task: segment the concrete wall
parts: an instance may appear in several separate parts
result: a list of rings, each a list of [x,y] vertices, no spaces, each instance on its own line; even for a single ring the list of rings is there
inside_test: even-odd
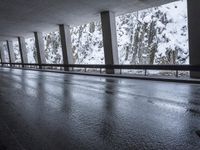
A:
[[[104,49],[105,63],[106,65],[110,65],[119,64],[118,55],[117,39],[116,30],[115,14],[113,12],[107,11],[103,11],[105,12],[101,12],[101,20],[102,24],[103,40]],[[106,72],[107,73],[111,74],[115,72],[115,70],[109,69],[107,69]]]
[[[190,64],[193,65],[200,65],[200,20],[199,16],[200,12],[200,1],[198,0],[188,0],[188,18],[189,36],[189,44],[190,60]],[[197,72],[193,71],[189,74],[191,74],[191,77],[196,78],[200,78],[200,72]]]

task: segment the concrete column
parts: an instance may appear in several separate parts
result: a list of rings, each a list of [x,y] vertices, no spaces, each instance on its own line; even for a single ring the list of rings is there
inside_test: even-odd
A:
[[[103,11],[105,12],[101,12],[101,21],[102,25],[103,39],[104,51],[105,59],[105,63],[106,65],[110,65],[119,64],[118,55],[117,37],[116,30],[115,14],[113,12],[107,11]],[[107,69],[106,72],[110,74],[115,73],[115,70],[113,69]]]
[[[10,64],[13,63],[15,63],[15,58],[13,46],[13,42],[11,41],[7,41],[7,45],[9,57],[9,60]]]
[[[200,65],[200,31],[200,21],[199,17],[200,11],[200,1],[198,0],[189,0],[187,1],[188,5],[188,19],[189,37],[189,47],[190,61],[190,65]],[[191,77],[194,78],[200,78],[200,72],[191,71],[190,74]]]
[[[23,37],[18,37],[19,47],[20,54],[21,58],[22,67],[24,67],[23,63],[24,65],[24,63],[28,63],[27,52],[25,44],[25,38]]]
[[[42,33],[38,32],[34,32],[35,39],[35,43],[37,52],[37,56],[38,64],[45,64],[46,62],[45,55],[45,51],[43,38]],[[41,69],[42,69],[42,66],[38,67]]]
[[[3,42],[0,42],[0,49],[1,59],[1,63],[5,63],[6,62],[5,59],[5,55],[4,51]]]
[[[69,25],[65,25],[61,24],[63,25],[59,25],[59,28],[61,40],[62,50],[63,60],[63,64],[67,65],[68,64],[73,64],[73,56],[72,47],[71,40],[70,27]],[[67,67],[65,67],[64,70],[67,71],[70,69]]]

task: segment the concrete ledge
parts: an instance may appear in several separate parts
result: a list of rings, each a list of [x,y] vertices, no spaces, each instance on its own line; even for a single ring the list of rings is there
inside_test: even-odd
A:
[[[47,69],[43,70],[39,69],[23,68],[15,68],[5,67],[1,67],[4,68],[14,69],[27,70],[33,71],[50,72],[54,73],[71,74],[79,75],[96,76],[108,77],[117,78],[131,79],[146,80],[156,81],[171,82],[185,83],[200,84],[200,79],[186,78],[180,78],[160,76],[161,77],[155,76],[144,76],[123,74],[107,74],[93,73],[83,72],[69,71],[53,70]]]

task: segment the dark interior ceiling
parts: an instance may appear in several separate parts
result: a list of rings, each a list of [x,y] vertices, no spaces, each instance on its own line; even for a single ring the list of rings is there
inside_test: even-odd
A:
[[[33,31],[41,31],[39,32],[49,31],[56,28],[57,24],[61,24],[78,25],[99,19],[99,13],[102,11],[109,10],[116,13],[116,15],[125,14],[123,13],[131,12],[160,5],[175,1],[176,0],[0,0],[0,40],[8,40],[18,36],[30,36]]]

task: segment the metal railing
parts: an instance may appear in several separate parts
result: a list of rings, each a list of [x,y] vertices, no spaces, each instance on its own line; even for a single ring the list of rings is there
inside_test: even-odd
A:
[[[98,65],[80,64],[70,64],[66,65],[60,64],[40,64],[24,63],[26,64],[18,63],[1,63],[1,66],[3,66],[17,68],[25,68],[36,69],[40,69],[44,70],[47,69],[62,70],[66,70],[66,68],[70,71],[75,71],[75,68],[82,69],[82,71],[87,72],[87,69],[98,69],[100,74],[101,73],[107,69],[114,70],[118,70],[119,74],[122,74],[122,70],[144,70],[144,74],[146,77],[147,73],[147,70],[154,70],[171,71],[175,71],[175,76],[178,77],[179,75],[179,71],[191,71],[200,72],[200,65]]]

